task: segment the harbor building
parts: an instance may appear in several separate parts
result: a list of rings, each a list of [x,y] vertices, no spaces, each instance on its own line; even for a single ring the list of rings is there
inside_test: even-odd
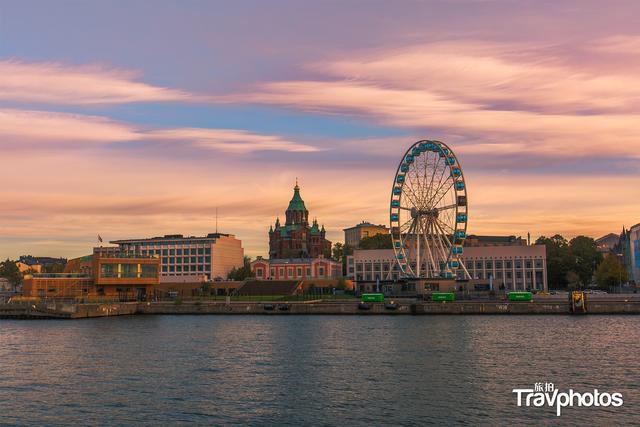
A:
[[[547,275],[546,249],[544,245],[517,245],[513,246],[485,246],[465,247],[460,259],[464,264],[471,277],[470,285],[477,290],[499,289],[510,290],[548,290]],[[353,255],[347,257],[347,277],[353,279],[358,290],[365,291],[374,291],[377,281],[397,281],[401,279],[401,274],[392,249],[386,249],[366,250],[356,249]],[[460,280],[464,277],[462,270],[458,270],[457,276]]]
[[[342,264],[333,260],[320,257],[312,259],[290,258],[292,259],[271,259],[267,260],[261,257],[257,257],[251,264],[252,271],[258,280],[291,280],[314,279],[337,278],[342,275]]]
[[[160,258],[153,256],[146,256],[119,253],[115,254],[94,254],[70,260],[65,268],[65,273],[47,273],[28,275],[23,279],[23,295],[28,297],[49,298],[113,298],[121,301],[138,300],[144,300],[152,296],[160,279]]]
[[[240,240],[233,235],[220,233],[211,233],[203,237],[186,237],[180,234],[140,239],[131,239],[111,241],[110,243],[118,245],[118,249],[107,248],[106,252],[116,250],[121,253],[136,254],[159,257],[161,268],[160,278],[161,282],[199,282],[204,278],[208,280],[217,280],[226,279],[230,271],[234,268],[242,268],[244,261],[244,252]],[[97,248],[93,251],[102,252],[106,250],[102,248]]]
[[[389,234],[389,228],[383,225],[377,225],[364,221],[352,227],[343,229],[344,233],[345,244],[353,248],[358,248],[362,239],[372,237],[379,234]]]

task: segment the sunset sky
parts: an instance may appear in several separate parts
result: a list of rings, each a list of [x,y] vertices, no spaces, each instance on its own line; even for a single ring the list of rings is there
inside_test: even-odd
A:
[[[363,220],[387,224],[389,196],[396,166],[406,148],[419,139],[439,139],[453,146],[467,178],[469,202],[469,234],[587,235],[596,237],[640,222],[640,2],[575,0],[323,1],[0,1],[0,258],[25,254],[72,257],[90,253],[99,233],[105,241],[170,234],[201,235],[214,231],[216,206],[219,212],[219,231],[238,235],[248,255],[267,255],[267,230],[277,216],[283,217],[297,176],[310,216],[325,225],[330,241],[343,241],[342,229]]]

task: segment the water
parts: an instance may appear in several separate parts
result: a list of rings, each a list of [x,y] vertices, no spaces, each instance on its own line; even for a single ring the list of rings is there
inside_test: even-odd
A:
[[[638,316],[435,316],[431,317],[337,316],[135,316],[67,321],[48,320],[20,321],[0,320],[0,425],[159,425],[182,424],[209,425],[426,425],[430,424],[511,425],[611,425],[640,423],[640,385]],[[517,408],[512,388],[530,388],[535,382],[552,382],[564,391],[570,387],[579,392],[598,390],[623,393],[625,404],[620,408],[567,408],[559,419],[552,408]]]

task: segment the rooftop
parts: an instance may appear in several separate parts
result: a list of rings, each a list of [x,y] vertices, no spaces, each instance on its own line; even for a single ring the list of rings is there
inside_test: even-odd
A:
[[[380,224],[376,225],[376,224],[369,223],[371,222],[362,221],[362,222],[352,227],[346,228],[342,230],[345,231],[359,228],[364,227],[371,227],[388,228],[387,226]]]
[[[184,240],[207,240],[216,239],[222,237],[236,237],[232,234],[218,233],[210,233],[205,236],[185,236],[181,234],[173,234],[149,238],[129,239],[118,240],[110,241],[110,243],[115,244],[125,243],[142,242],[156,241],[161,242],[161,241]]]

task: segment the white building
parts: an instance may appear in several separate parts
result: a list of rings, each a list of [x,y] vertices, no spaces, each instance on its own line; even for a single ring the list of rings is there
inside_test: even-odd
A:
[[[495,246],[465,247],[461,259],[472,278],[476,282],[492,282],[494,289],[500,289],[503,285],[506,290],[548,290],[547,276],[546,249],[544,245],[531,245],[529,246]],[[398,280],[401,275],[392,249],[366,250],[357,249],[347,260],[347,276],[356,282],[373,282],[377,280]],[[463,274],[462,270],[458,270],[457,277],[462,278]]]
[[[109,242],[119,246],[119,252],[152,256],[157,256],[161,258],[161,282],[176,282],[199,281],[204,277],[211,280],[218,278],[226,279],[229,272],[233,269],[242,267],[244,262],[244,253],[240,240],[236,239],[234,235],[218,233],[211,233],[204,237],[185,237],[181,235],[168,235],[153,238],[120,240]],[[99,250],[103,248],[95,248]]]

